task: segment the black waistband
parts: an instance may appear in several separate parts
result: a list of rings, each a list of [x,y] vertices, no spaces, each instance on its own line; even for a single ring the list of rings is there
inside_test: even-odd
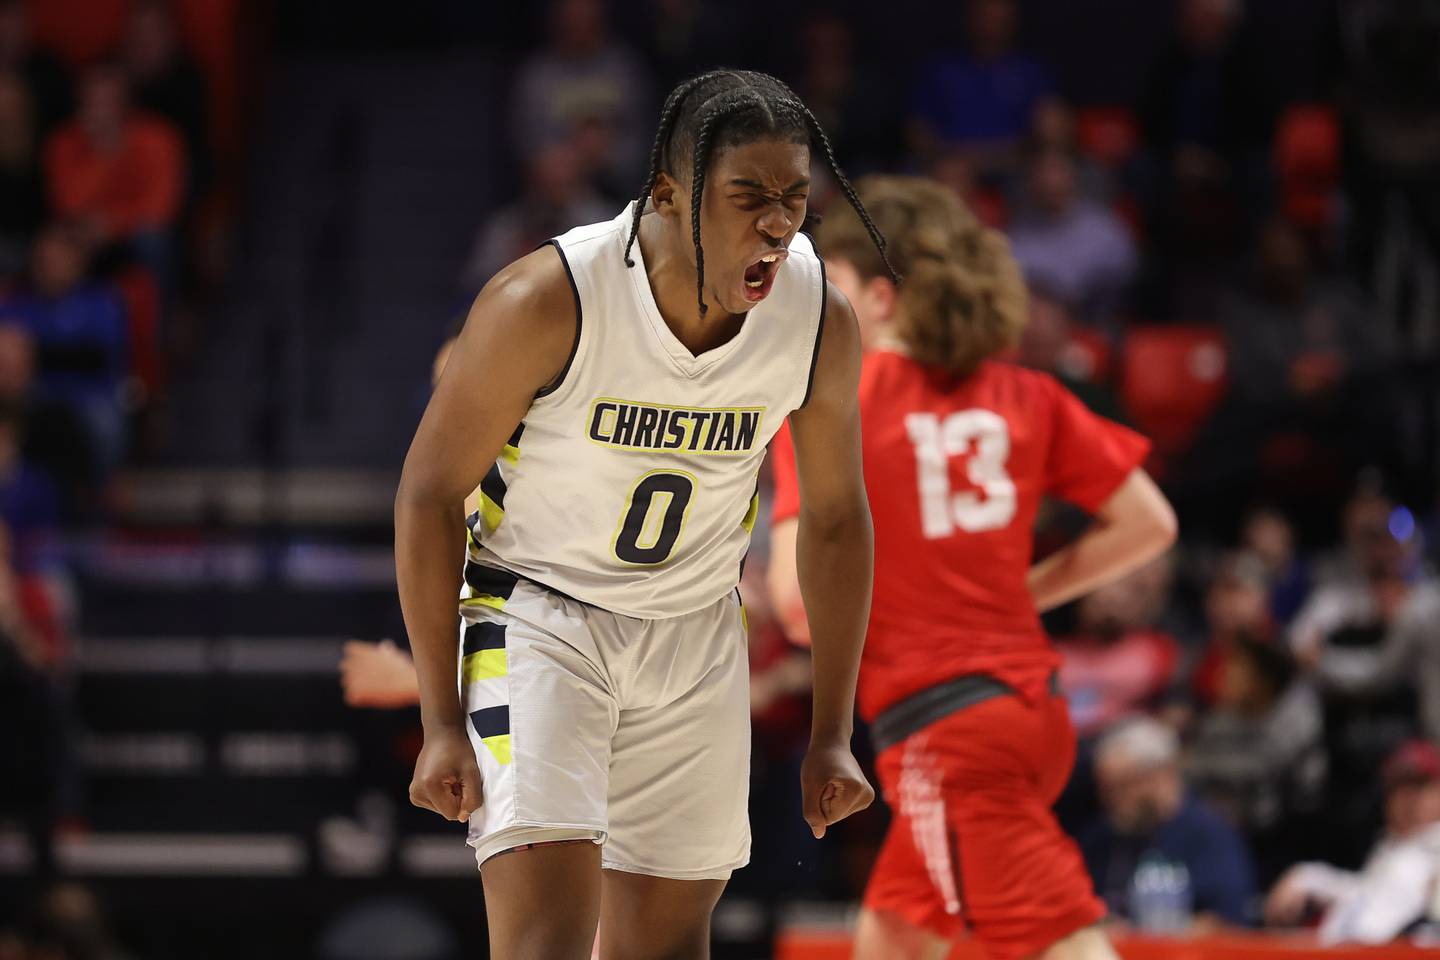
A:
[[[886,709],[871,723],[871,739],[877,754],[932,724],[959,711],[997,697],[1017,693],[1010,685],[994,677],[983,674],[972,674],[959,677],[917,692]],[[1058,674],[1052,672],[1049,682],[1049,691],[1053,696],[1059,693]]]

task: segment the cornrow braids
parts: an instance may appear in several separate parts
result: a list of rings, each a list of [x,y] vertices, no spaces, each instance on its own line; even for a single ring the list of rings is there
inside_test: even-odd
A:
[[[701,317],[707,312],[704,296],[704,258],[699,221],[707,169],[711,156],[721,148],[773,137],[791,137],[819,151],[850,205],[862,220],[892,280],[901,282],[886,254],[886,242],[839,165],[831,143],[815,116],[786,84],[761,72],[723,69],[705,73],[680,83],[665,99],[651,152],[649,171],[636,200],[624,255],[627,268],[635,265],[630,252],[637,239],[644,208],[662,169],[674,176],[678,168],[676,161],[684,157],[691,173],[691,224],[697,272],[697,301]]]

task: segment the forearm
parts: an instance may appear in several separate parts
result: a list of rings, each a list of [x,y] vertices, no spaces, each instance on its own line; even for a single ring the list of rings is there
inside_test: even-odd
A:
[[[1125,530],[1116,525],[1097,525],[1073,542],[1032,567],[1027,577],[1027,584],[1039,610],[1045,612],[1084,595],[1142,566],[1164,551],[1170,540],[1159,531],[1137,544],[1134,532]]]
[[[403,485],[395,506],[396,573],[402,610],[415,664],[423,725],[428,728],[463,725],[458,679],[457,601],[462,577],[462,557],[465,546],[462,506],[458,500],[452,505],[440,499],[407,492]]]
[[[824,526],[802,516],[799,524],[796,555],[800,585],[810,629],[814,683],[813,699],[812,740],[835,739],[848,743],[853,726],[854,699],[860,659],[870,608],[873,556],[873,534],[868,506],[862,504],[851,516]]]

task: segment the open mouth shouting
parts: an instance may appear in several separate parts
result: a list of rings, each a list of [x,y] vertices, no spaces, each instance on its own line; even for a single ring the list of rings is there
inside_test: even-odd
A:
[[[788,250],[781,247],[770,250],[751,263],[743,272],[743,295],[746,301],[756,303],[764,299],[770,291],[781,264],[788,258]]]

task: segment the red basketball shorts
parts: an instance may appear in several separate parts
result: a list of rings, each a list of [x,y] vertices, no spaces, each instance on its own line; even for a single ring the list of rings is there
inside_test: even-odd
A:
[[[993,960],[1018,960],[1038,953],[1069,934],[1102,918],[1106,910],[1095,893],[1077,845],[1063,833],[1051,809],[1069,775],[1075,757],[1075,736],[1063,697],[1048,695],[1032,706],[1017,696],[999,696],[958,711],[885,750],[878,759],[878,773],[893,819],[865,895],[865,908],[890,913],[944,938],[954,939],[967,927]]]

